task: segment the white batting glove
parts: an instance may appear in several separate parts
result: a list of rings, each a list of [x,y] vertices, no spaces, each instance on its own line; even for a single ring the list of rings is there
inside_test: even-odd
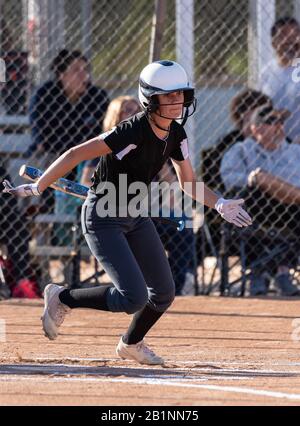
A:
[[[4,193],[8,193],[17,196],[24,197],[33,196],[37,196],[41,195],[41,193],[38,187],[37,183],[21,185],[16,187],[13,187],[11,183],[7,180],[4,180],[3,183],[4,188],[2,192]]]
[[[246,227],[252,224],[252,219],[248,214],[241,206],[245,201],[242,199],[235,200],[220,198],[215,205],[215,208],[221,216],[225,220],[239,227]]]

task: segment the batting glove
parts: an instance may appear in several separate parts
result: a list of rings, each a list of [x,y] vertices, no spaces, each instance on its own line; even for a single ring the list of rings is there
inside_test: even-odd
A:
[[[223,219],[239,227],[246,227],[252,224],[252,219],[248,214],[240,205],[244,203],[244,200],[242,199],[235,200],[220,198],[215,205],[215,209],[216,209]]]
[[[13,187],[11,183],[7,180],[3,181],[4,190],[3,188],[3,193],[8,193],[17,196],[24,197],[33,196],[37,196],[41,195],[41,193],[38,187],[37,183],[21,185],[16,187]]]

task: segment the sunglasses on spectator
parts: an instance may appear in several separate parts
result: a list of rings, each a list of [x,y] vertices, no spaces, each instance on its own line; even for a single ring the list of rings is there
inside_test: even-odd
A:
[[[282,118],[277,117],[279,116],[271,116],[269,117],[262,122],[262,124],[273,125],[285,124],[284,123],[285,120]]]

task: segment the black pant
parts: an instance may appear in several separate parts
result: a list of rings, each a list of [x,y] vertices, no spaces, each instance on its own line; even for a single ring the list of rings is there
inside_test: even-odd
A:
[[[135,313],[148,304],[153,311],[164,312],[171,304],[175,295],[175,287],[170,267],[162,243],[150,218],[144,217],[133,218],[129,217],[112,217],[100,218],[97,213],[98,197],[90,193],[83,205],[81,218],[83,233],[91,252],[108,274],[114,286],[107,292],[106,300],[109,311],[118,312]]]

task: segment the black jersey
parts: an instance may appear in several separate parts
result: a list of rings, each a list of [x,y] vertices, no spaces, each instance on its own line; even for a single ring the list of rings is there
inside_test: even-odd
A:
[[[185,160],[188,156],[188,152],[187,137],[184,128],[175,121],[172,122],[168,136],[165,140],[158,138],[153,131],[144,112],[142,112],[122,122],[110,131],[99,136],[101,137],[113,152],[105,156],[101,157],[92,178],[92,182],[91,191],[97,194],[100,194],[106,182],[112,182],[118,190],[119,184],[119,176],[126,174],[128,187],[132,182],[143,182],[148,186],[158,173],[166,161],[170,158],[179,161]]]

